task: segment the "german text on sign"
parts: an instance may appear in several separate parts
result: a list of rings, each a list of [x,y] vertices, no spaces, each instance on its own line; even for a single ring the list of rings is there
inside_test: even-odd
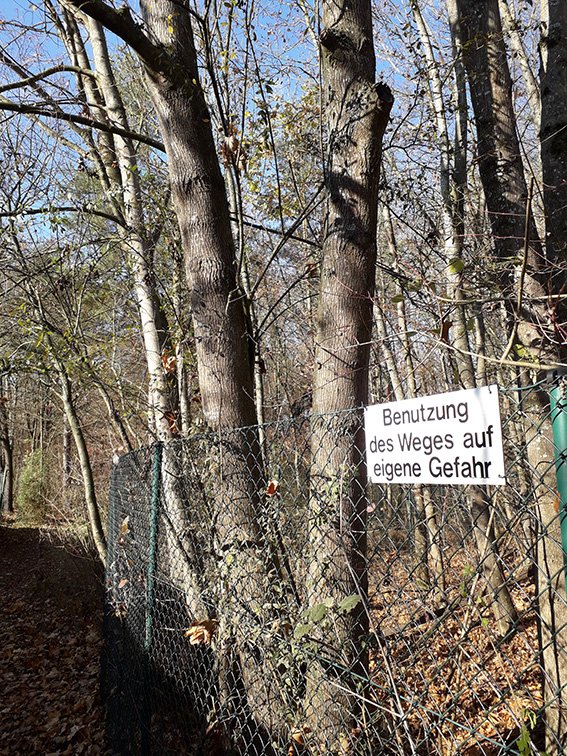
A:
[[[467,484],[504,485],[505,477],[500,416],[497,385],[475,389],[458,391],[367,407],[365,413],[366,450],[369,481],[377,483]]]

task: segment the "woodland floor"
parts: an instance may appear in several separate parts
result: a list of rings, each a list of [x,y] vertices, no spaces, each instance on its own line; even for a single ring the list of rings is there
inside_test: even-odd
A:
[[[54,537],[38,529],[0,526],[0,756],[93,756],[106,754],[103,714],[100,698],[100,661],[103,608],[103,577],[100,563],[69,541],[63,545]],[[391,641],[389,648],[390,661],[396,671],[398,688],[420,698],[421,706],[408,713],[407,722],[416,739],[437,731],[437,742],[429,743],[432,753],[473,756],[503,753],[502,743],[515,744],[527,712],[538,711],[543,703],[541,673],[534,661],[537,644],[535,616],[532,608],[533,588],[527,578],[518,578],[512,597],[523,618],[518,630],[507,643],[494,645],[485,623],[465,621],[466,610],[460,607],[433,632],[430,623],[414,628],[411,619],[420,613],[406,589],[406,613],[399,609],[404,585],[411,585],[407,575],[399,574],[390,589],[380,589],[381,605],[373,607],[384,630],[394,621],[398,642]],[[454,599],[462,588],[459,579],[467,563],[462,555],[453,559],[453,579],[448,587],[449,598]],[[390,680],[382,680],[384,664],[375,658],[370,664],[380,688],[387,692]],[[415,645],[425,630],[429,639],[418,655]],[[445,721],[450,703],[450,723]],[[418,635],[405,638],[405,631]]]
[[[104,726],[99,687],[103,604],[103,577],[99,563],[71,544],[62,545],[54,538],[37,529],[0,526],[0,756],[104,754]]]

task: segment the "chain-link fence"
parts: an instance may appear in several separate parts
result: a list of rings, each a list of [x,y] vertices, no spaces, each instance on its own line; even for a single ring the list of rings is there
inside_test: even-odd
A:
[[[106,650],[104,662],[109,742],[114,753],[208,754],[439,754],[564,753],[567,682],[567,618],[558,493],[545,386],[501,391],[507,483],[504,487],[365,486],[361,477],[360,412],[294,418],[220,438],[208,432],[123,456],[113,470],[110,503]]]

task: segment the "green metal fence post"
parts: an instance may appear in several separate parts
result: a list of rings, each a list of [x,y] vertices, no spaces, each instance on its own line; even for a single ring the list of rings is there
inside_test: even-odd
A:
[[[565,576],[567,584],[567,371],[552,371],[553,386],[550,391],[550,398],[551,418],[553,433],[557,485],[558,493],[562,543],[563,547]]]
[[[157,563],[157,542],[158,520],[161,486],[162,443],[157,443],[154,450],[154,455],[152,475],[151,509],[150,513],[149,546],[148,563],[147,568],[145,641],[144,647],[147,655],[151,649],[153,630],[153,607],[155,591],[155,575]]]
[[[141,728],[141,751],[143,756],[147,756],[151,751],[151,697],[150,674],[150,659],[153,636],[153,622],[155,591],[155,577],[157,565],[157,542],[161,485],[162,443],[157,443],[154,448],[152,472],[151,504],[150,511],[148,557],[146,579],[146,603],[144,649],[144,695]]]

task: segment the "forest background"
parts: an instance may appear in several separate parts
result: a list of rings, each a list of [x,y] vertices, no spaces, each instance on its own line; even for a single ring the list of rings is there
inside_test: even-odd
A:
[[[142,33],[136,9],[112,8],[96,1],[47,2],[17,7],[0,22],[2,149],[2,300],[0,433],[3,459],[3,510],[42,524],[64,525],[105,554],[105,498],[113,457],[157,440],[168,441],[204,426],[231,428],[298,416],[307,411],[327,412],[460,387],[534,385],[544,372],[565,366],[567,58],[567,10],[558,2],[505,1],[379,2],[371,8],[378,76],[376,118],[366,128],[365,156],[350,150],[353,140],[341,140],[331,95],[339,89],[324,66],[345,47],[341,34],[328,36],[333,3],[203,2],[183,13],[165,2],[156,16],[142,3],[150,37]],[[335,191],[344,199],[341,221],[366,201],[371,209],[380,189],[375,237],[355,225],[344,247],[333,248]],[[533,489],[543,523],[557,523],[556,493],[546,474]],[[490,540],[490,508],[481,491],[470,492],[480,552]],[[494,563],[487,567],[496,594],[495,619],[503,633],[514,614]],[[377,255],[370,283],[350,252],[353,243]],[[554,457],[546,435],[528,447],[533,469]],[[334,184],[337,163],[346,176],[358,160],[367,185]],[[534,392],[527,414],[540,419],[548,406],[544,392]],[[348,91],[364,80],[363,67],[341,72]],[[372,47],[362,38],[352,57],[364,52],[374,80]],[[435,534],[435,507],[420,490],[430,529]],[[551,578],[556,580],[563,555],[555,547]],[[347,260],[337,290],[334,271]],[[440,567],[433,545],[430,556],[433,572]]]

